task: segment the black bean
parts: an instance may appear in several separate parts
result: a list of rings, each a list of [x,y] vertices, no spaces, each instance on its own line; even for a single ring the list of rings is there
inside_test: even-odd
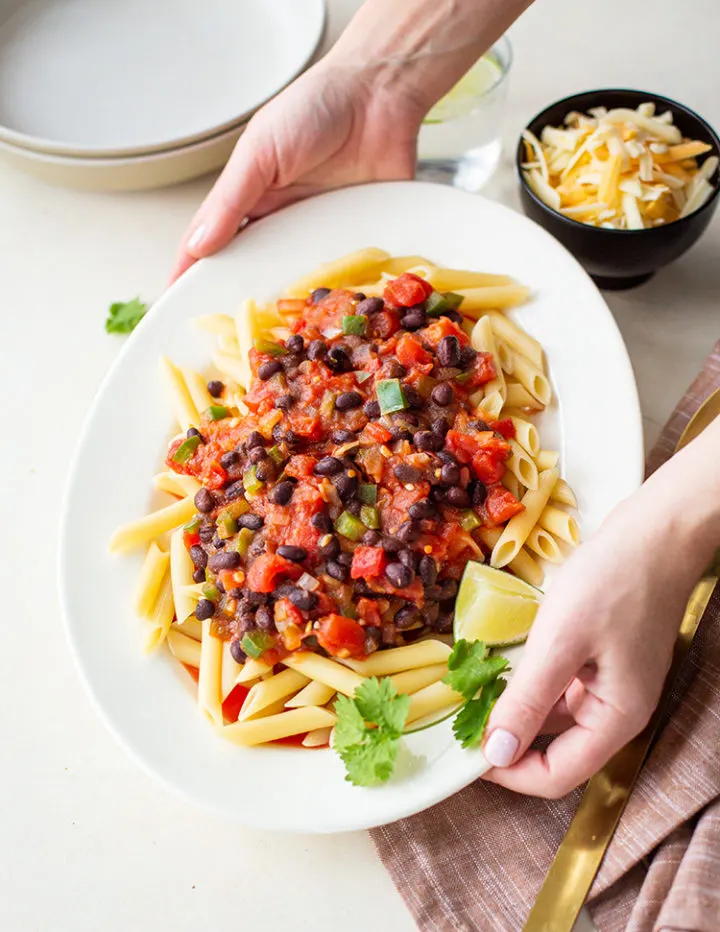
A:
[[[457,485],[460,481],[460,468],[456,465],[449,463],[447,463],[442,466],[440,473],[440,479],[443,484],[453,486]]]
[[[353,299],[359,302],[365,301],[367,297],[364,293],[360,292],[357,292],[352,295]]]
[[[248,589],[244,589],[245,597],[252,607],[268,603],[271,598],[270,594],[262,593],[258,593]]]
[[[237,480],[228,486],[225,490],[225,495],[228,500],[233,500],[242,497],[244,493],[244,486],[242,480]]]
[[[241,644],[241,638],[233,638],[230,643],[230,654],[237,664],[243,664],[247,658]]]
[[[414,552],[409,549],[402,549],[397,555],[398,560],[405,566],[414,572],[416,568],[416,558]]]
[[[215,580],[215,585],[219,592],[221,593],[225,593],[225,588],[221,580],[219,578]]]
[[[413,483],[422,480],[423,476],[422,470],[409,464],[402,463],[394,467],[393,471],[396,478],[403,483]]]
[[[381,643],[388,646],[396,644],[396,638],[395,625],[390,622],[384,622],[381,628]]]
[[[372,400],[365,403],[364,408],[364,412],[369,419],[372,420],[379,418],[381,414],[380,404],[376,400]]]
[[[444,444],[444,438],[438,434],[430,430],[423,430],[415,433],[413,439],[415,446],[422,451],[437,451],[441,449]]]
[[[455,465],[458,465],[458,462],[455,456],[448,451],[442,450],[437,452],[437,458],[443,463],[447,463]]]
[[[424,622],[432,627],[435,623],[437,619],[439,611],[439,605],[436,603],[429,603],[426,601],[421,614]]]
[[[363,300],[356,306],[356,314],[368,316],[382,311],[384,307],[384,302],[382,298],[378,297],[370,297]]]
[[[349,568],[334,560],[329,560],[326,564],[326,574],[339,581],[344,581],[348,578],[349,572]]]
[[[262,380],[268,380],[283,370],[282,363],[278,360],[274,359],[263,362],[258,369],[258,377]]]
[[[275,467],[272,461],[268,457],[256,465],[256,477],[258,481],[265,483],[272,479],[275,473]]]
[[[243,599],[244,590],[239,587],[235,587],[228,592],[231,597],[239,600]],[[250,609],[248,603],[240,602],[236,609],[236,613],[239,614],[247,613]]]
[[[317,304],[331,293],[331,289],[322,287],[314,290],[311,295],[311,300],[313,304]]]
[[[477,355],[477,352],[470,346],[466,346],[461,348],[460,356],[460,360],[459,364],[461,368],[465,369],[472,363]]]
[[[448,633],[452,631],[454,619],[454,612],[444,612],[438,615],[437,619],[433,625],[434,630],[440,633]]]
[[[487,495],[487,487],[479,480],[475,480],[469,484],[468,491],[473,505],[479,505],[483,504]]]
[[[441,312],[440,316],[443,316],[460,325],[463,321],[463,317],[456,309],[449,308]]]
[[[384,362],[380,371],[383,379],[400,379],[406,375],[406,370],[402,364],[396,359],[391,357]]]
[[[442,582],[442,589],[440,601],[443,601],[455,598],[458,591],[458,584],[456,580],[452,579],[447,579]]]
[[[413,436],[411,432],[407,428],[395,427],[390,428],[391,434],[391,439],[394,441],[405,441],[412,442]]]
[[[371,529],[366,531],[362,538],[362,544],[365,546],[377,546],[380,542],[382,538],[380,533],[376,530]]]
[[[292,482],[285,480],[276,484],[271,490],[268,495],[268,500],[273,504],[283,506],[288,505],[292,498],[295,486]]]
[[[449,406],[454,401],[454,391],[451,385],[447,382],[442,382],[435,386],[431,393],[431,400],[437,405],[443,407]]]
[[[425,401],[417,390],[412,386],[405,384],[403,386],[404,395],[411,408],[418,409],[422,409],[425,405]]]
[[[425,519],[430,519],[437,516],[437,510],[434,504],[426,498],[410,505],[408,509],[408,513],[410,517],[418,520]]]
[[[295,583],[287,581],[275,587],[273,594],[276,599],[289,598],[290,593],[295,589]]]
[[[437,349],[437,356],[442,366],[447,367],[457,367],[460,361],[460,346],[458,338],[452,335],[443,337],[439,342]]]
[[[262,447],[253,447],[249,452],[248,459],[251,464],[256,465],[268,457],[267,451]]]
[[[207,383],[207,387],[209,394],[213,397],[219,397],[222,393],[225,387],[223,382],[219,380],[212,380]]]
[[[327,353],[327,345],[320,339],[315,339],[310,342],[307,351],[307,355],[310,360],[316,361],[324,358]]]
[[[362,405],[363,401],[362,395],[355,391],[349,391],[338,394],[335,400],[335,408],[339,411],[344,411],[356,408]]]
[[[204,439],[201,434],[200,431],[193,427],[189,427],[186,433],[187,438],[197,437],[201,438],[201,442]]]
[[[388,553],[396,553],[403,549],[405,545],[400,541],[393,537],[387,536],[383,536],[381,543],[381,547]]]
[[[234,550],[222,551],[212,554],[209,558],[208,563],[211,570],[216,571],[227,569],[232,569],[236,568],[240,565],[241,559],[240,554]]]
[[[447,490],[446,497],[447,503],[455,507],[466,508],[470,505],[470,498],[465,490],[457,486],[453,486]]]
[[[274,626],[274,615],[273,610],[268,606],[264,605],[259,607],[258,608],[255,617],[255,621],[258,627],[264,630],[271,630]]]
[[[426,601],[437,601],[442,594],[442,590],[440,585],[433,584],[425,587],[424,597]]]
[[[450,429],[450,425],[448,421],[445,417],[441,416],[436,418],[432,421],[431,428],[433,432],[444,438]]]
[[[409,519],[402,523],[396,533],[396,537],[405,543],[410,543],[418,539],[421,533],[421,529],[416,521]]]
[[[205,582],[206,578],[206,574],[204,569],[200,568],[194,570],[192,576],[194,583],[201,583]]]
[[[413,572],[408,568],[399,562],[391,562],[386,569],[386,575],[392,586],[398,589],[404,588],[410,585],[413,580]]]
[[[255,531],[259,530],[264,525],[264,518],[260,515],[250,512],[239,517],[238,522],[239,527]]]
[[[225,539],[221,539],[216,532],[212,540],[213,547],[218,550],[225,548],[227,542]]]
[[[312,516],[310,520],[313,527],[319,531],[326,534],[332,532],[333,528],[332,521],[327,513],[323,512],[318,512]]]
[[[297,443],[299,439],[298,435],[291,429],[285,429],[283,440],[287,445],[291,446]]]
[[[368,655],[374,652],[379,648],[381,640],[381,630],[377,627],[367,627],[365,630],[364,653]]]
[[[302,611],[311,611],[318,605],[318,598],[316,594],[297,586],[290,594],[289,598],[292,604]]]
[[[234,451],[229,451],[221,455],[220,460],[220,464],[223,468],[227,469],[232,466],[236,464],[239,460],[239,455],[237,451],[233,450]]]
[[[286,411],[290,409],[294,403],[294,399],[292,395],[288,393],[277,396],[275,399],[274,405],[276,409]]]
[[[295,562],[300,562],[306,559],[307,555],[306,549],[302,547],[294,545],[282,545],[277,548],[278,555],[285,559]]]
[[[420,307],[414,307],[409,310],[401,319],[400,323],[402,328],[409,331],[416,331],[426,326],[427,318],[424,310]]]
[[[394,622],[397,628],[401,630],[411,627],[419,618],[419,611],[417,606],[408,603],[400,608],[396,613],[394,617]]]
[[[341,549],[339,541],[337,537],[330,535],[326,535],[328,538],[326,542],[319,545],[319,552],[323,559],[328,560],[333,560],[339,556]]]
[[[254,538],[249,547],[247,556],[249,560],[253,560],[266,551],[266,544],[261,535],[259,535]]]
[[[345,509],[351,514],[356,517],[360,516],[362,505],[357,499],[353,499],[346,503]]]
[[[206,544],[211,542],[215,534],[215,526],[214,522],[202,525],[197,532],[201,541]]]
[[[265,439],[259,431],[253,430],[247,436],[245,443],[247,450],[250,450],[254,448],[262,448],[265,444]]]
[[[337,563],[338,562],[345,566],[349,568],[351,565],[353,557],[352,553],[342,552],[337,559]]]
[[[489,431],[490,427],[484,420],[480,419],[476,419],[469,422],[468,427],[476,431],[482,432]]]
[[[204,548],[199,545],[194,545],[190,547],[189,554],[196,569],[203,569],[207,566],[208,556]]]
[[[215,504],[211,493],[206,488],[202,488],[194,495],[194,503],[199,512],[204,513],[208,513],[213,510]]]
[[[198,603],[195,610],[195,615],[198,620],[205,620],[211,618],[215,612],[215,607],[212,601],[202,598]]]
[[[294,334],[286,340],[285,346],[289,353],[294,354],[298,354],[302,353],[305,347],[305,343],[303,337],[299,334]]]
[[[430,491],[430,496],[433,501],[438,504],[445,504],[446,499],[446,495],[447,489],[443,487],[439,486],[433,486]]]
[[[332,481],[342,502],[346,504],[354,497],[357,491],[359,484],[357,476],[351,476],[346,472],[332,478]]]
[[[315,475],[322,476],[331,476],[335,475],[343,470],[343,463],[339,458],[332,456],[325,456],[318,461],[315,466],[313,471]]]
[[[333,443],[340,444],[351,442],[357,439],[357,436],[355,432],[347,429],[336,429],[331,434],[331,439]]]
[[[418,568],[419,574],[424,586],[429,587],[435,584],[437,577],[437,566],[435,560],[426,553],[420,559]]]
[[[353,367],[347,351],[343,346],[337,345],[331,348],[327,356],[326,363],[331,370],[339,372],[347,371]]]

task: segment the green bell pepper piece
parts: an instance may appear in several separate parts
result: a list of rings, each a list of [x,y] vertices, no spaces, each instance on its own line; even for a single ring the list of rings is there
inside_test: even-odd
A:
[[[403,390],[403,386],[398,379],[388,379],[379,381],[376,385],[377,398],[382,415],[399,411],[404,410],[409,406]]]
[[[266,651],[275,646],[275,638],[266,632],[262,631],[253,631],[245,634],[242,639],[241,646],[245,654],[255,659],[259,658]]]
[[[361,520],[344,510],[336,520],[334,524],[337,533],[353,541],[359,541],[366,531],[366,527]]]
[[[341,324],[341,328],[344,335],[365,335],[368,318],[363,315],[347,315],[342,317]]]
[[[172,457],[173,461],[179,464],[183,464],[189,461],[194,455],[198,447],[202,442],[202,437],[198,435],[194,435],[185,439],[176,450]]]

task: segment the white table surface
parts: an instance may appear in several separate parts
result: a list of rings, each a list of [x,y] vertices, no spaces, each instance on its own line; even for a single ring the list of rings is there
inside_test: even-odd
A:
[[[6,932],[108,932],[247,928],[411,932],[414,925],[363,833],[329,837],[291,837],[244,830],[186,804],[149,779],[115,744],[88,700],[74,668],[60,622],[55,582],[56,524],[69,461],[90,400],[123,341],[102,329],[108,303],[140,293],[147,300],[161,293],[179,235],[212,179],[153,193],[110,196],[50,188],[0,163],[0,447],[1,453],[0,512],[5,530],[0,573],[3,608],[0,618],[0,765],[0,927]],[[576,90],[601,86],[643,86],[678,98],[720,126],[717,53],[720,23],[713,0],[694,0],[686,13],[671,0],[657,0],[650,12],[624,0],[605,0],[601,6],[565,0],[540,0],[511,31],[516,53],[508,107],[506,137],[513,140],[525,120],[549,102]],[[720,332],[720,214],[694,251],[639,290],[607,296],[628,344],[638,379],[648,442],[652,440]],[[331,0],[330,42],[358,4],[351,0]],[[491,192],[514,206],[517,202],[508,162]],[[108,476],[108,495],[120,477]]]

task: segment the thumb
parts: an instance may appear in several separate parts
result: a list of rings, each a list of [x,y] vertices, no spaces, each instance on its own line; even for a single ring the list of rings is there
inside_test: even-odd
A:
[[[483,750],[486,759],[494,767],[507,767],[519,760],[540,732],[544,723],[587,658],[581,644],[568,644],[561,650],[552,645],[554,639],[548,637],[547,641],[539,639],[529,641],[525,652],[507,688],[498,700],[491,714]]]

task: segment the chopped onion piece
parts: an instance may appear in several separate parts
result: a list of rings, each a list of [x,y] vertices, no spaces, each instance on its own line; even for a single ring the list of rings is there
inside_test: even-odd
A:
[[[321,331],[322,335],[327,339],[331,339],[341,334],[342,330],[336,327],[329,327]]]
[[[298,580],[298,586],[310,592],[314,591],[318,588],[320,584],[319,580],[304,571]]]

